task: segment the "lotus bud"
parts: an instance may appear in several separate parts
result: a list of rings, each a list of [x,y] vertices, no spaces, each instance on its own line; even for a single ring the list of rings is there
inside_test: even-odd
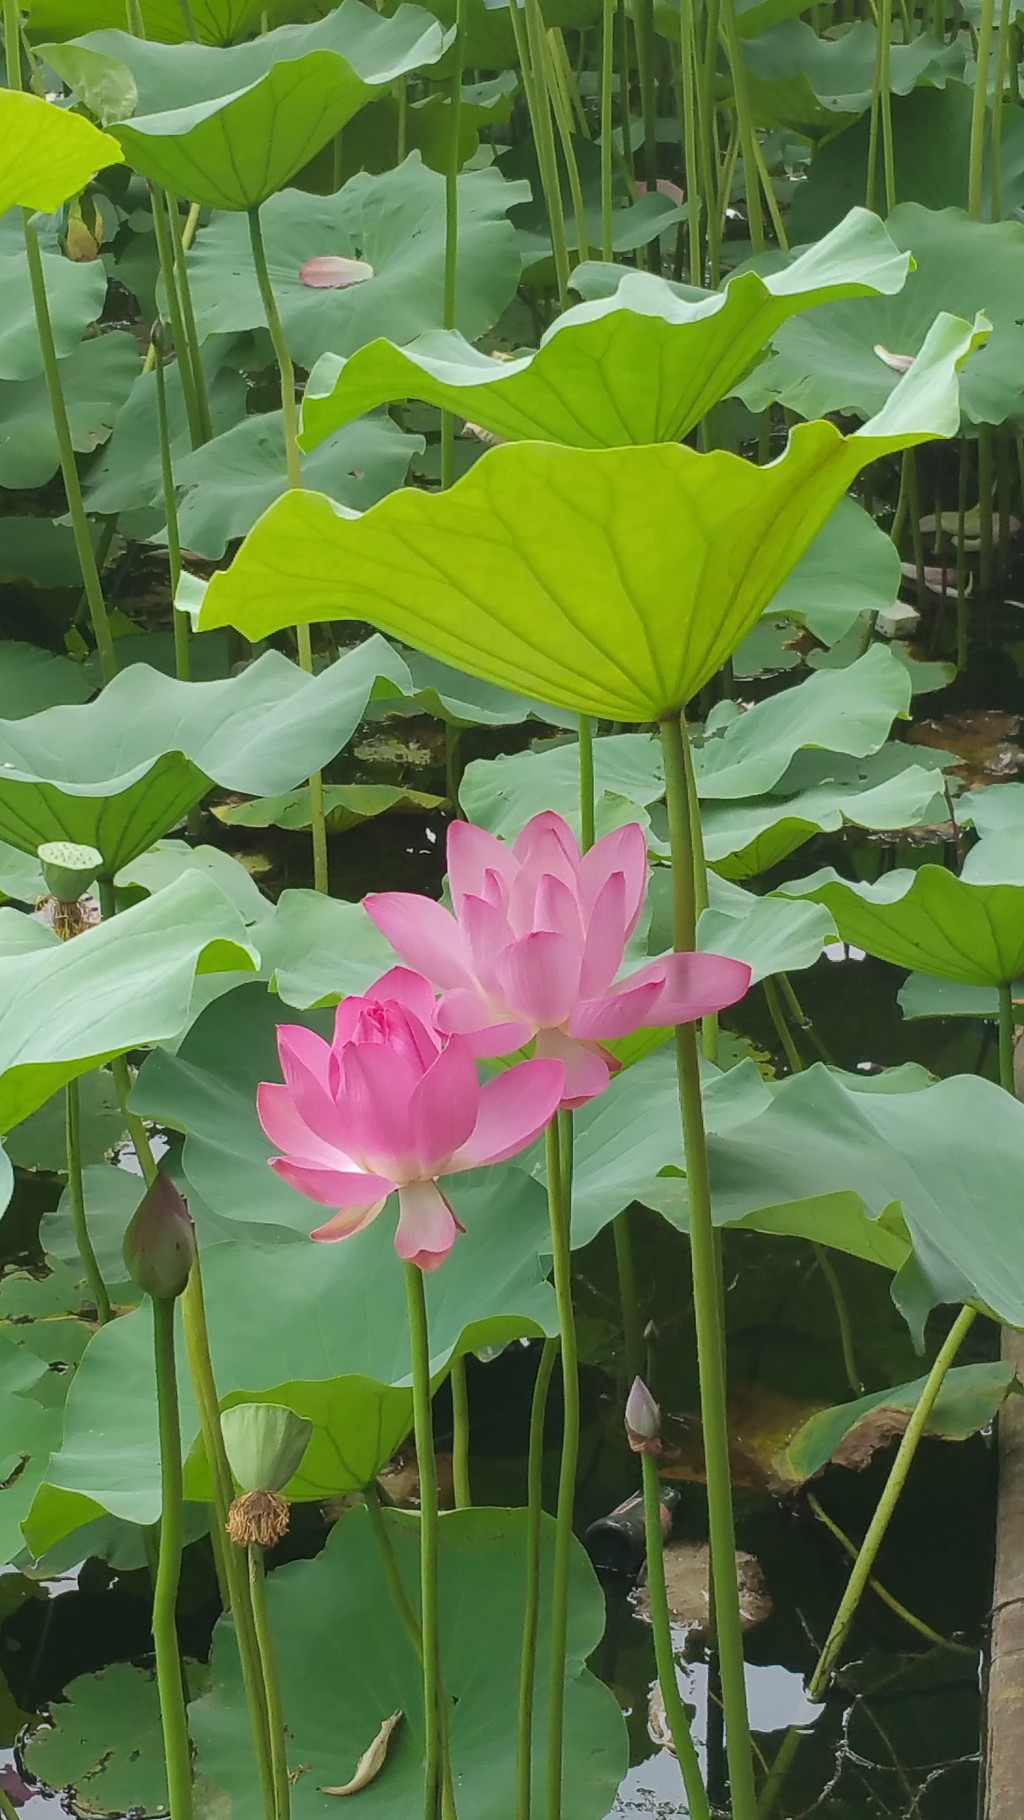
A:
[[[636,1376],[630,1390],[625,1409],[625,1424],[627,1437],[631,1451],[658,1455],[661,1451],[661,1411],[643,1380]]]
[[[95,848],[64,841],[42,843],[36,850],[48,892],[60,903],[72,903],[81,898],[95,881],[103,863],[102,854]]]
[[[131,1276],[148,1295],[157,1300],[172,1300],[184,1292],[196,1252],[195,1229],[185,1200],[169,1177],[161,1172],[150,1186],[127,1227],[123,1249],[125,1263]]]
[[[221,1414],[221,1427],[229,1463],[243,1494],[232,1503],[227,1524],[228,1536],[241,1547],[269,1547],[282,1539],[289,1527],[290,1505],[280,1490],[292,1478],[302,1462],[314,1429],[312,1423],[285,1407],[274,1404],[249,1403],[234,1406]]]

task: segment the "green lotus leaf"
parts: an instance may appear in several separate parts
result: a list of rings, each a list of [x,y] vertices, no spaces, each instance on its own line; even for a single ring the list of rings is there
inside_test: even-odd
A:
[[[186,1023],[196,972],[253,968],[253,956],[241,918],[216,885],[203,874],[188,872],[174,884],[108,922],[83,932],[72,941],[0,958],[0,1131],[16,1126],[64,1084],[123,1051],[178,1035]]]
[[[57,357],[66,357],[80,344],[88,326],[102,314],[107,291],[107,275],[101,261],[77,263],[47,249],[41,252]],[[34,378],[42,369],[42,358],[25,254],[17,251],[0,256],[0,380],[24,380]]]
[[[337,1523],[323,1552],[313,1560],[293,1563],[269,1576],[268,1599],[289,1738],[288,1763],[310,1765],[291,1791],[295,1820],[312,1820],[325,1812],[324,1788],[347,1782],[388,1714],[398,1709],[404,1716],[388,1747],[386,1764],[361,1799],[378,1820],[406,1820],[422,1803],[422,1669],[388,1580],[387,1563],[365,1510],[354,1510]],[[508,1722],[517,1698],[528,1519],[527,1511],[483,1508],[444,1514],[439,1535],[439,1598],[444,1615],[441,1671],[450,1706],[451,1756],[460,1820],[486,1820],[515,1811],[517,1753],[515,1727]],[[625,1721],[614,1695],[584,1665],[599,1643],[605,1623],[604,1596],[580,1543],[574,1543],[570,1570],[568,1655],[565,1694],[564,1820],[597,1820],[609,1810],[628,1761]],[[257,1798],[247,1714],[233,1632],[222,1622],[215,1637],[210,1692],[191,1705],[190,1728],[196,1741],[199,1771],[242,1813]],[[384,1511],[385,1534],[408,1602],[415,1602],[419,1570],[419,1518],[409,1512]],[[535,1801],[541,1802],[545,1767],[548,1651],[538,1652],[533,1754]],[[542,1519],[540,1636],[549,1626],[554,1521]]]
[[[1014,837],[1024,836],[1024,783],[1007,782],[967,792],[956,803],[956,818],[959,825],[972,825],[982,838],[1007,835]]]
[[[389,785],[326,785],[324,789],[324,807],[326,827],[330,833],[343,833],[383,814],[408,812],[420,814],[445,807],[445,799],[436,795]],[[217,811],[218,819],[228,826],[262,827],[275,826],[287,829],[309,829],[313,823],[309,786],[282,795],[229,806]]]
[[[198,449],[182,457],[175,469],[175,483],[183,492],[177,511],[182,545],[213,560],[222,557],[229,542],[246,534],[264,510],[287,489],[285,443],[280,410],[248,417]],[[351,508],[363,510],[403,483],[411,458],[425,447],[422,437],[405,435],[389,417],[379,414],[348,425],[327,440],[305,464],[305,483]]]
[[[862,613],[881,611],[895,602],[902,582],[899,555],[891,540],[857,501],[847,495],[840,502],[765,611],[766,620],[784,616],[806,626],[813,636],[830,647],[851,630]]]
[[[49,214],[80,193],[100,169],[122,162],[125,154],[117,142],[84,119],[34,95],[5,88],[0,93],[0,216],[19,206]]]
[[[36,1732],[28,1746],[25,1759],[30,1772],[54,1789],[71,1788],[76,1805],[86,1812],[97,1814],[133,1813],[139,1819],[167,1812],[167,1785],[158,1692],[153,1675],[127,1663],[115,1663],[95,1674],[80,1675],[70,1682],[61,1701],[54,1704],[51,1725]]]
[[[125,16],[124,0],[26,0],[23,10],[27,13],[29,33],[34,40],[70,38],[82,32],[124,28]],[[191,15],[203,44],[225,45],[258,22],[263,11],[272,15],[279,9],[275,3],[266,8],[260,0],[189,0]],[[180,0],[139,0],[146,39],[172,44],[188,41],[191,36]]]
[[[297,1237],[273,1246],[228,1240],[203,1249],[204,1283],[218,1393],[225,1402],[264,1400],[284,1405],[315,1423],[316,1433],[288,1495],[315,1501],[369,1484],[412,1427],[411,1368],[402,1270],[394,1252],[394,1219],[388,1210],[371,1227],[340,1246],[325,1247]],[[427,1283],[433,1371],[442,1373],[453,1355],[558,1330],[554,1296],[538,1254],[546,1241],[546,1196],[524,1171],[508,1166],[451,1179],[452,1202],[467,1228],[440,1274]],[[140,1524],[155,1520],[161,1506],[151,1308],[147,1303],[100,1331],[88,1346],[67,1400],[63,1444],[47,1475],[51,1485],[86,1496],[113,1514]],[[183,1449],[190,1455],[185,1495],[202,1499],[209,1490],[202,1450],[194,1447],[200,1423],[186,1369],[179,1387]],[[306,1201],[305,1230],[316,1220],[315,1209]]]
[[[111,127],[137,171],[174,192],[214,208],[248,211],[280,190],[368,100],[409,70],[437,61],[445,45],[439,25],[418,7],[402,6],[390,17],[377,14],[357,0],[347,0],[325,19],[308,26],[286,26],[228,50],[193,44],[153,45],[120,32],[94,32],[77,43],[123,62],[136,80],[139,113]]]
[[[829,868],[779,888],[782,895],[812,899],[829,907],[841,938],[888,962],[968,985],[991,987],[1012,982],[1024,969],[1024,883],[971,883],[934,864],[927,864],[914,871],[902,869],[887,873],[874,885],[847,881]]]
[[[901,1272],[892,1285],[894,1298],[919,1332],[929,1308],[940,1301],[969,1301],[989,1309],[1012,1326],[1024,1326],[1024,1248],[1017,1188],[1018,1162],[1024,1137],[1024,1108],[1002,1089],[978,1077],[961,1075],[922,1087],[881,1077],[843,1076],[818,1064],[780,1084],[767,1111],[709,1143],[716,1221],[811,1237],[851,1250],[874,1232],[878,1243],[877,1261]],[[898,1233],[899,1215],[913,1243],[913,1261]]]
[[[782,1479],[794,1488],[822,1471],[841,1451],[849,1463],[865,1463],[876,1448],[892,1440],[902,1425],[898,1418],[910,1416],[925,1389],[927,1380],[922,1377],[914,1382],[892,1387],[815,1413],[794,1434],[775,1463]],[[1019,1388],[1012,1362],[994,1361],[952,1368],[946,1375],[923,1432],[949,1440],[962,1440],[990,1426],[1008,1394]],[[891,1414],[897,1417],[895,1424],[887,1421]]]
[[[575,742],[469,762],[460,783],[460,801],[467,818],[502,838],[513,839],[532,816],[553,808],[578,828],[580,789],[579,750]],[[623,800],[637,809],[644,809],[664,796],[664,772],[660,742],[645,733],[609,735],[594,741],[595,789],[597,799],[608,796]]]
[[[46,1361],[33,1353],[28,1347],[16,1343],[5,1333],[0,1333],[0,1431],[3,1435],[3,1452],[0,1462],[4,1480],[0,1490],[0,1558],[6,1564],[22,1553],[25,1545],[21,1527],[44,1474],[51,1450],[60,1438],[61,1408],[48,1406],[34,1394],[51,1375]]]
[[[79,44],[46,43],[41,49],[48,66],[52,67],[80,105],[103,126],[128,118],[136,111],[138,103],[137,86],[129,68],[117,58]]]
[[[2,672],[0,676],[0,717],[12,719],[22,718],[58,704],[83,703],[93,692],[93,687],[82,666],[69,659],[26,643],[5,640]],[[48,540],[57,528],[47,519],[37,520],[14,520],[15,525],[23,523],[41,525]],[[12,520],[4,519],[4,540],[9,537]],[[76,559],[75,581],[81,581]],[[6,551],[0,558],[0,574],[3,568]]]
[[[969,315],[982,306],[993,327],[991,337],[962,373],[961,396],[964,413],[971,422],[1001,423],[1015,407],[1023,389],[1024,339],[1019,299],[1024,277],[1024,225],[1017,221],[979,222],[955,207],[933,211],[909,201],[895,208],[886,225],[894,242],[913,256],[916,265],[900,294],[829,305],[806,321],[786,323],[774,336],[771,357],[741,385],[742,395],[752,410],[760,410],[775,400],[809,418],[840,410],[867,416],[879,409],[896,384],[896,375],[874,351],[877,346],[899,355],[917,355],[938,309]]]
[[[348,354],[383,331],[398,341],[406,341],[444,321],[445,180],[413,154],[396,168],[380,175],[358,174],[333,196],[312,196],[292,189],[270,199],[261,216],[272,283],[293,357],[308,368],[328,349]],[[522,267],[515,234],[505,212],[523,196],[525,187],[507,182],[494,167],[465,173],[459,177],[458,328],[472,340],[490,328],[514,295]],[[246,222],[222,213],[200,232],[189,259],[197,320],[201,334],[234,333],[262,326],[266,318],[253,268]],[[371,278],[342,290],[309,288],[299,275],[308,260],[324,254],[358,258],[373,268]]]
[[[820,37],[803,20],[787,19],[743,45],[748,97],[759,124],[771,128],[788,127],[818,142],[833,137],[871,105],[877,57],[877,27],[865,19],[855,22],[837,38]],[[891,92],[904,96],[922,82],[941,88],[950,76],[961,76],[964,66],[964,48],[957,40],[948,45],[934,31],[921,31],[908,44],[892,43],[889,53],[889,84]]]
[[[815,964],[825,944],[836,937],[831,914],[821,905],[804,905],[803,909],[817,911],[817,915],[792,916],[792,905],[785,906],[785,914],[777,914],[778,898],[756,896],[724,879],[709,877],[709,906],[701,915],[698,926],[698,948],[743,961],[751,967],[754,982],[782,971],[797,971]]]
[[[903,1017],[909,1020],[920,1018],[945,1017],[997,1020],[999,1013],[999,992],[997,987],[982,987],[967,985],[917,972],[908,975],[896,998]],[[1019,982],[1014,984],[1014,1001],[1019,1004],[1021,993]]]
[[[411,675],[407,693],[380,698],[375,711],[383,717],[429,713],[457,730],[475,726],[513,725],[533,718],[576,731],[577,719],[574,715],[489,684],[413,651],[405,650],[403,654]]]
[[[349,993],[363,991],[398,961],[396,955],[360,905],[329,898],[315,891],[291,889],[281,893],[271,918],[259,929],[259,945],[263,969],[283,1003],[304,1009],[319,1004],[332,1004]],[[257,1007],[256,995],[246,997],[264,1040],[266,1006]],[[267,1047],[267,1067],[273,1067],[273,1047]],[[146,1092],[151,1088],[147,1075]]]
[[[72,444],[77,452],[90,453],[105,442],[141,368],[142,358],[134,335],[117,330],[84,340],[60,363],[59,372],[71,430]],[[0,487],[32,489],[46,485],[58,471],[60,458],[44,376],[39,374],[28,380],[0,382]]]
[[[5,762],[0,771],[0,835],[30,853],[44,840],[64,839],[99,848],[110,876],[141,854],[206,794],[213,782],[232,790],[273,793],[296,784],[335,755],[357,726],[378,674],[403,674],[403,667],[383,640],[375,637],[312,678],[277,652],[267,652],[244,672],[223,682],[183,683],[137,663],[122,671],[92,704],[54,708],[22,720],[0,722]]]
[[[984,328],[940,316],[928,344],[878,418],[847,439],[828,423],[797,425],[781,458],[761,469],[723,451],[703,454],[677,444],[585,451],[529,442],[492,449],[449,491],[433,497],[408,488],[354,519],[322,497],[297,490],[271,508],[253,529],[230,569],[211,580],[199,617],[200,629],[232,623],[254,639],[297,619],[367,618],[429,654],[522,693],[614,720],[647,721],[675,713],[713,676],[750,630],[861,468],[878,456],[957,428],[956,369]]]
[[[409,348],[378,339],[346,359],[326,354],[311,377],[303,405],[303,444],[312,449],[342,423],[392,399],[419,398],[455,412],[508,439],[539,439],[593,448],[680,440],[734,386],[787,317],[832,299],[899,290],[909,263],[895,253],[877,217],[856,209],[827,239],[766,280],[750,271],[698,302],[682,298],[667,281],[646,273],[625,273],[614,296],[567,310],[543,336],[538,351],[511,362],[481,354],[457,334],[435,333]]]
[[[163,499],[156,374],[141,372],[116,417],[108,443],[82,480],[89,511],[101,517],[152,506],[162,512]],[[248,388],[243,372],[229,362],[236,341],[220,336],[208,339],[200,349],[215,439],[245,419]],[[168,438],[176,475],[193,448],[177,360],[165,367]]]
[[[507,70],[517,63],[515,35],[506,5],[490,6],[487,0],[463,0],[460,15],[465,34],[464,59],[468,68]],[[600,18],[600,0],[542,0],[540,11],[548,27],[577,31],[593,24]],[[428,9],[448,30],[456,24],[457,0],[429,0]]]

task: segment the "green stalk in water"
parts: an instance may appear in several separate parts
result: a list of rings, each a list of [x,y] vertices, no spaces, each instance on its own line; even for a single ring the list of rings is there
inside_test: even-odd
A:
[[[456,0],[454,56],[450,84],[449,107],[449,139],[445,164],[445,240],[443,326],[453,331],[457,324],[458,284],[458,263],[460,126],[465,37],[464,0]],[[444,490],[454,483],[454,418],[451,412],[443,411],[441,417],[441,485]]]
[[[517,1785],[516,1820],[530,1820],[532,1807],[533,1757],[533,1721],[540,1601],[540,1575],[542,1516],[542,1479],[544,1428],[549,1387],[559,1348],[557,1339],[547,1339],[542,1347],[534,1389],[531,1410],[528,1459],[527,1501],[528,1518],[524,1604],[524,1623],[518,1710]]]
[[[456,1508],[463,1509],[472,1507],[470,1475],[470,1425],[465,1358],[461,1355],[451,1361],[450,1380],[453,1414],[453,1477]]]
[[[563,1433],[559,1477],[551,1608],[546,1820],[560,1820],[562,1809],[565,1678],[569,1592],[580,1419],[577,1345],[571,1285],[571,1199],[572,1135],[571,1114],[560,1112],[548,1127],[546,1142],[546,1169],[554,1280],[561,1344],[563,1400]]]
[[[441,1808],[444,1717],[441,1710],[438,1587],[438,1488],[432,1423],[428,1321],[422,1273],[416,1265],[406,1263],[405,1268],[412,1361],[414,1425],[420,1488],[421,1631],[423,1648],[424,1764],[424,1820],[438,1820]]]
[[[191,680],[190,625],[189,616],[175,605],[182,569],[181,547],[170,437],[163,352],[162,322],[154,325],[152,339],[157,349],[154,371],[155,375],[163,500],[166,516],[176,676],[181,680]]]

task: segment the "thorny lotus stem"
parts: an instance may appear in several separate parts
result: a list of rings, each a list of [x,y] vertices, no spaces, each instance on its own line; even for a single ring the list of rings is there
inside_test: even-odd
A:
[[[456,1509],[470,1508],[472,1504],[470,1473],[470,1427],[465,1358],[461,1355],[451,1361],[450,1381],[453,1415],[453,1477]]]
[[[172,1298],[152,1298],[161,1469],[161,1513],[158,1563],[153,1597],[152,1624],[168,1790],[170,1820],[191,1820],[193,1809],[191,1756],[175,1615],[183,1544],[183,1479],[175,1359],[175,1304]]]
[[[982,0],[980,21],[977,34],[975,86],[972,107],[968,184],[968,206],[970,214],[977,219],[981,219],[984,160],[988,99],[988,81],[995,22],[995,0]],[[1001,104],[1001,97],[997,94],[995,104],[997,110]]]
[[[626,1377],[628,1382],[644,1374],[645,1366],[643,1337],[637,1291],[635,1265],[629,1209],[625,1207],[614,1217],[612,1227],[620,1301],[623,1324]]]
[[[524,1622],[518,1710],[517,1787],[516,1820],[530,1820],[532,1804],[532,1752],[533,1716],[540,1600],[540,1562],[541,1558],[543,1449],[545,1420],[549,1387],[559,1348],[558,1339],[546,1339],[542,1347],[532,1399],[528,1458],[526,1564],[524,1602]]]
[[[424,1820],[437,1820],[441,1796],[442,1722],[439,1693],[440,1668],[438,1594],[438,1492],[431,1405],[429,1335],[423,1277],[417,1265],[405,1264],[412,1365],[415,1438],[420,1487],[421,1630],[423,1643],[424,1797]]]
[[[884,1604],[927,1641],[948,1651],[969,1656],[976,1661],[978,1652],[970,1646],[948,1638],[935,1630],[888,1591],[876,1577],[870,1577],[868,1587]],[[839,1542],[849,1557],[856,1560],[858,1553],[858,1547],[823,1508],[815,1496],[809,1492],[808,1504],[813,1513]]]
[[[730,1472],[726,1396],[724,1320],[720,1257],[713,1222],[696,1029],[692,1024],[676,1027],[676,1046],[680,1101],[685,1145],[692,1276],[707,1486],[713,1605],[721,1675],[733,1820],[755,1820],[756,1800],[746,1694]],[[685,734],[680,715],[661,722],[673,879],[676,951],[693,949],[695,934],[693,852],[684,744]]]
[[[301,457],[298,442],[299,424],[294,367],[273,289],[266,254],[259,207],[248,210],[249,233],[253,262],[268,328],[280,374],[283,427],[289,488],[301,487]],[[322,775],[318,772],[309,777],[314,877],[314,889],[324,894],[329,892],[328,856]],[[308,674],[313,674],[311,634],[308,624],[295,627],[300,667]]]
[[[181,548],[170,436],[163,351],[162,322],[154,326],[152,341],[156,344],[155,379],[163,498],[167,529],[176,676],[181,681],[191,680],[190,635],[189,615],[173,604],[176,598],[182,570]]]
[[[1014,1045],[1015,1015],[1012,983],[1002,983],[999,988],[999,1073],[1001,1086],[1011,1094],[1015,1094],[1014,1067]]]
[[[525,0],[526,34],[532,78],[527,94],[542,184],[549,222],[560,309],[567,308],[570,268],[561,189],[556,156],[551,106],[546,77],[543,38],[545,25],[538,0]]]
[[[807,1687],[808,1699],[818,1702],[826,1691],[856,1615],[863,1594],[872,1577],[874,1566],[897,1502],[903,1490],[930,1415],[946,1377],[977,1314],[975,1308],[962,1307],[936,1357],[899,1446],[884,1489],[855,1562],[844,1595]],[[796,1726],[788,1732],[763,1787],[757,1812],[762,1820],[772,1813],[804,1733]]]
[[[266,1695],[275,1804],[276,1820],[289,1820],[291,1807],[287,1760],[287,1741],[279,1672],[267,1606],[263,1550],[259,1544],[251,1544],[248,1549],[249,1582],[256,1638]]]
[[[213,438],[213,425],[206,377],[196,319],[186,254],[192,242],[198,217],[194,215],[195,204],[190,207],[188,216],[183,225],[177,198],[165,191],[177,287],[180,300],[183,327],[190,354],[202,441],[207,442]]]
[[[683,1778],[690,1820],[710,1820],[710,1809],[686,1710],[679,1691],[672,1642],[664,1563],[660,1486],[655,1458],[645,1451],[641,1456],[642,1467],[648,1592],[658,1678],[673,1746]]]
[[[89,1231],[85,1201],[80,1138],[80,1102],[79,1083],[77,1079],[68,1082],[65,1091],[66,1158],[69,1196],[73,1230],[79,1255],[100,1325],[108,1324],[112,1314],[109,1294],[100,1269]]]
[[[596,809],[594,755],[594,727],[590,716],[581,713],[578,717],[578,750],[580,777],[580,802],[581,846],[584,851],[589,850],[595,843],[595,815]]]
[[[549,1126],[546,1137],[546,1165],[554,1282],[560,1329],[563,1395],[563,1433],[559,1477],[551,1603],[546,1820],[561,1820],[564,1727],[565,1667],[568,1626],[569,1581],[573,1540],[573,1521],[580,1420],[577,1346],[571,1286],[571,1224],[572,1114],[558,1113]]]
[[[188,339],[182,309],[174,256],[174,242],[167,212],[168,204],[164,192],[152,183],[150,189],[151,208],[161,273],[163,279],[192,447],[199,448],[204,440],[203,423],[194,364],[194,351]]]

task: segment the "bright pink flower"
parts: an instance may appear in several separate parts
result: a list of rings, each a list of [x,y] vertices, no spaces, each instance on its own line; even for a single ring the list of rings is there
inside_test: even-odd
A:
[[[450,1250],[460,1226],[436,1178],[506,1159],[528,1146],[546,1126],[558,1105],[565,1081],[562,1064],[552,1059],[523,1062],[480,1086],[472,1044],[462,1037],[438,1033],[434,1025],[435,995],[425,977],[396,967],[361,997],[348,997],[339,1005],[331,1044],[300,1025],[278,1027],[278,1048],[285,1083],[260,1084],[257,1107],[264,1130],[284,1154],[271,1159],[271,1167],[300,1192],[338,1212],[312,1235],[317,1240],[339,1240],[369,1225],[394,1190],[399,1195],[398,1254],[424,1271],[436,1268]]]
[[[442,994],[437,1012],[438,1028],[469,1037],[478,1056],[506,1055],[536,1037],[536,1055],[561,1060],[566,1068],[565,1105],[579,1105],[604,1090],[617,1063],[603,1044],[643,1027],[681,1024],[717,1011],[741,998],[750,983],[750,969],[739,961],[704,953],[672,954],[650,962],[619,980],[625,949],[643,908],[648,869],[645,835],[637,823],[613,831],[582,856],[570,826],[553,811],[534,816],[511,847],[471,823],[453,821],[448,836],[448,874],[455,915],[430,899],[406,893],[382,893],[365,899],[368,913],[405,962],[432,980]]]

